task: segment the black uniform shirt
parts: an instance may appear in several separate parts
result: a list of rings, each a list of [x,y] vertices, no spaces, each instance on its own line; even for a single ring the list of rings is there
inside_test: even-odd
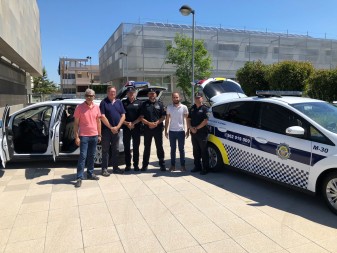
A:
[[[163,103],[159,101],[151,102],[150,100],[146,100],[146,101],[142,103],[140,115],[144,117],[144,119],[150,122],[155,122],[160,119],[164,116],[166,116],[166,112],[165,112]],[[162,125],[163,125],[163,123],[159,124]]]
[[[136,120],[140,115],[140,111],[142,102],[140,100],[136,99],[132,102],[131,103],[129,99],[125,99],[124,101],[123,99],[123,105],[126,112],[125,117],[125,121],[132,122]]]
[[[199,107],[198,108],[195,104],[189,109],[189,113],[188,118],[192,119],[191,120],[191,127],[196,127],[202,122],[206,119],[208,119],[207,112],[208,112],[208,108],[207,106],[203,104]],[[198,129],[197,133],[208,133],[208,131],[207,126],[202,127],[204,128]]]

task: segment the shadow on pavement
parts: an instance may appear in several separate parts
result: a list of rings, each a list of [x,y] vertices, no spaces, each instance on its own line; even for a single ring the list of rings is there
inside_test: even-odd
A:
[[[316,196],[304,193],[263,179],[237,170],[227,168],[220,172],[212,173],[203,176],[198,173],[191,173],[190,169],[184,173],[179,173],[161,172],[158,168],[158,172],[153,175],[155,177],[177,177],[190,175],[205,181],[241,197],[251,200],[247,205],[258,207],[267,206],[290,213],[332,228],[337,228],[337,216],[331,212],[325,204],[323,200]]]

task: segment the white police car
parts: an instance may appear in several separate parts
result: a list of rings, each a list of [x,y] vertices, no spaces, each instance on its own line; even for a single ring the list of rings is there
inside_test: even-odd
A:
[[[260,92],[257,97],[235,98],[213,104],[210,110],[209,123],[210,132],[208,142],[208,149],[210,156],[210,166],[215,170],[222,168],[224,164],[300,189],[314,193],[321,193],[330,209],[337,214],[337,108],[327,102],[303,97],[272,95],[274,92]]]

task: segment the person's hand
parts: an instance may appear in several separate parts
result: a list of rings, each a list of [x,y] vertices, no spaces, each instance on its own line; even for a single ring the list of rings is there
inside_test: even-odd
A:
[[[101,142],[102,137],[100,136],[98,136],[98,143],[102,143]]]
[[[156,126],[157,128],[157,126],[156,122],[149,122],[149,125],[148,125],[150,129],[154,129]]]
[[[111,130],[113,134],[117,134],[118,132],[118,128],[116,127],[112,127]]]
[[[186,140],[189,136],[189,130],[187,130],[185,136],[186,136]]]
[[[80,138],[78,137],[76,138],[75,139],[75,144],[78,146],[80,146]]]
[[[191,127],[190,131],[191,129],[191,133],[195,134],[197,131],[196,127]]]
[[[168,134],[169,133],[165,132],[165,136],[168,140]]]

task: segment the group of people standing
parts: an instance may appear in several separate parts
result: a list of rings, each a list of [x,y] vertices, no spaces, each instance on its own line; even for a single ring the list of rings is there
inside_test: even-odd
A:
[[[131,170],[131,159],[134,171],[146,171],[148,168],[151,150],[152,138],[155,142],[160,169],[166,172],[165,159],[165,154],[163,146],[163,130],[170,143],[171,151],[171,162],[170,171],[176,171],[176,164],[175,166],[177,142],[180,156],[180,171],[186,171],[185,160],[185,139],[191,135],[193,149],[194,167],[190,172],[200,172],[203,176],[209,172],[207,142],[208,129],[207,108],[203,103],[203,95],[200,91],[195,94],[195,104],[189,109],[180,102],[180,96],[178,92],[172,92],[172,103],[165,108],[162,102],[158,100],[156,90],[152,88],[148,88],[148,99],[143,102],[136,98],[136,89],[131,86],[127,88],[127,98],[122,101],[116,98],[116,88],[108,85],[107,92],[107,97],[101,101],[100,106],[94,104],[95,92],[91,89],[85,90],[85,102],[77,106],[74,113],[75,121],[74,128],[76,145],[80,146],[80,155],[77,166],[77,179],[75,187],[80,187],[82,183],[85,164],[87,168],[87,180],[99,180],[98,176],[94,174],[94,160],[97,142],[102,144],[102,176],[109,177],[108,167],[112,166],[112,173],[121,174]],[[123,128],[123,140],[125,156],[125,169],[123,170],[118,167],[119,130]],[[142,167],[139,167],[139,150],[141,134],[141,123],[143,123],[144,149]],[[133,144],[131,153],[131,139]]]

